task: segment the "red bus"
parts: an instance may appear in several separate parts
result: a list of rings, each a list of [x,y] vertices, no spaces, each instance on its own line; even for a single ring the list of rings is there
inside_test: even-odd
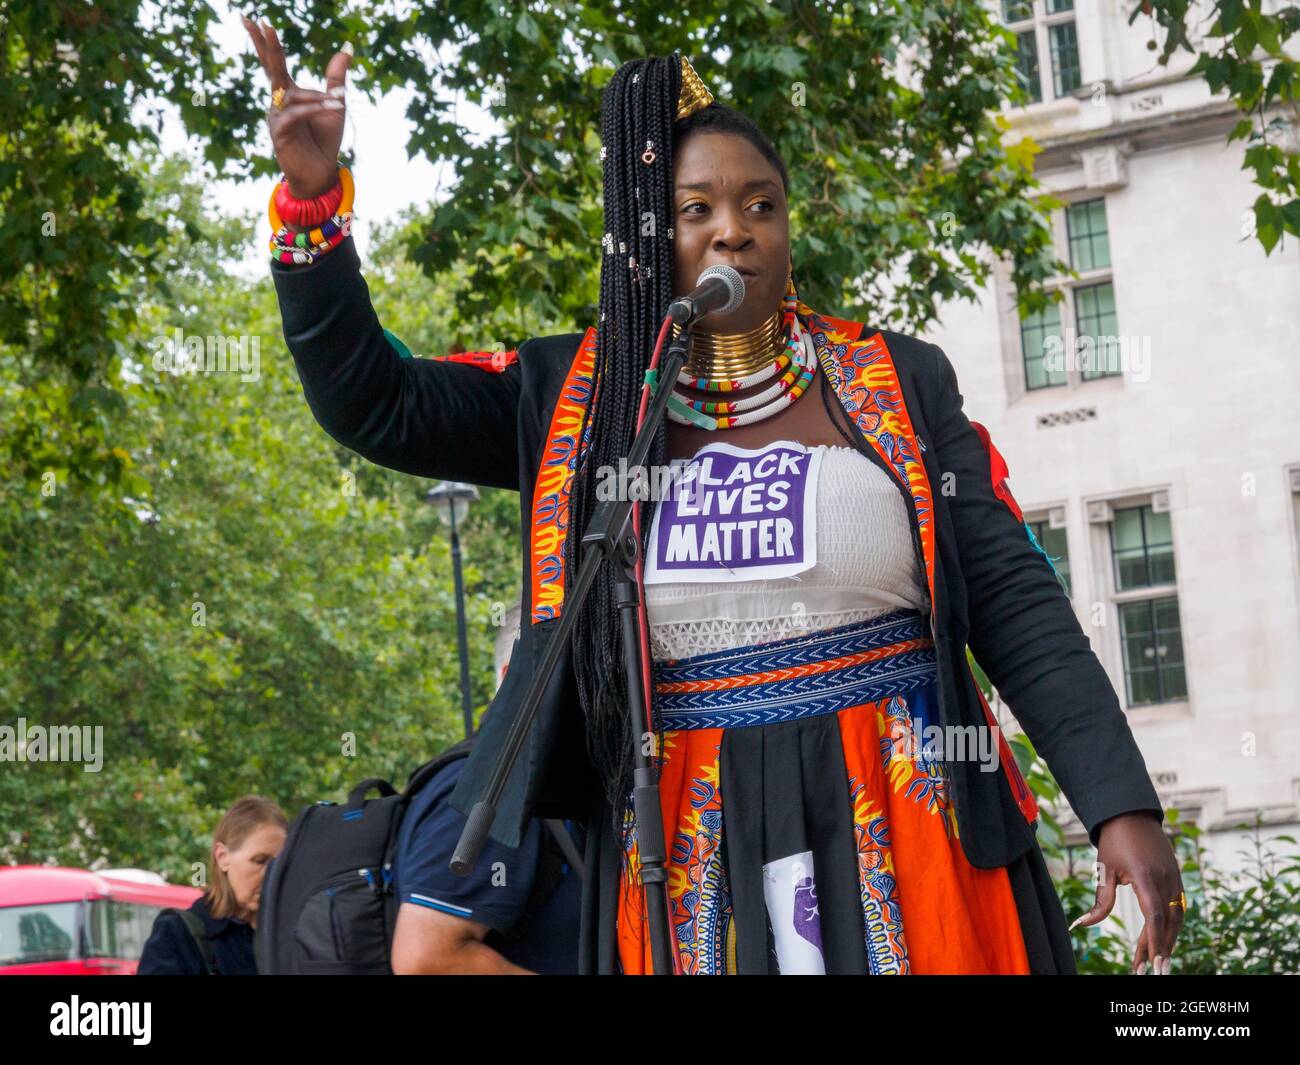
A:
[[[200,889],[163,883],[151,874],[116,871],[122,875],[108,875],[79,869],[36,866],[0,866],[0,975],[133,975],[157,913],[164,907],[188,908],[201,893]]]

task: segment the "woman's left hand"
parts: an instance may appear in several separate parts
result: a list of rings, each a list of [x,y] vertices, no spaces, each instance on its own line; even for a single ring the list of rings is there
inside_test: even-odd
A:
[[[1153,962],[1153,974],[1169,974],[1170,957],[1185,918],[1183,886],[1178,861],[1158,819],[1151,812],[1136,811],[1114,816],[1102,824],[1098,841],[1098,881],[1094,907],[1069,927],[1094,925],[1109,915],[1114,906],[1117,884],[1132,885],[1146,921],[1137,942],[1133,965],[1134,973],[1144,973],[1147,961]]]

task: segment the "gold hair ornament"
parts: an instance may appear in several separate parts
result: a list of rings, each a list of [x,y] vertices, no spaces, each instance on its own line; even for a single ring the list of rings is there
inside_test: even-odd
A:
[[[681,88],[676,115],[676,120],[682,119],[714,102],[714,96],[705,85],[687,58],[683,54],[680,58]]]

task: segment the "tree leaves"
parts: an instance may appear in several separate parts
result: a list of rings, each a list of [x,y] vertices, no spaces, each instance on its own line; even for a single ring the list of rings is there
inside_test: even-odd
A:
[[[1255,235],[1268,255],[1286,233],[1300,235],[1300,153],[1282,148],[1287,126],[1297,120],[1297,74],[1300,64],[1284,47],[1300,30],[1300,8],[1282,5],[1276,12],[1265,12],[1258,0],[1214,0],[1212,21],[1205,38],[1194,45],[1188,36],[1192,25],[1204,19],[1200,6],[1192,7],[1187,0],[1148,0],[1131,12],[1130,24],[1141,14],[1149,16],[1165,35],[1159,60],[1163,63],[1180,48],[1197,56],[1190,73],[1203,76],[1214,95],[1226,90],[1238,109],[1246,115],[1229,133],[1227,141],[1247,140],[1242,169],[1253,169],[1255,184],[1263,191],[1254,204]],[[1260,48],[1268,55],[1267,61],[1254,58]]]
[[[0,725],[74,725],[103,729],[104,769],[94,774],[73,763],[4,763],[0,768],[0,862],[140,865],[188,882],[193,862],[206,862],[210,835],[220,814],[240,793],[268,794],[290,813],[372,775],[397,780],[460,735],[459,670],[448,541],[417,480],[373,466],[334,444],[315,424],[280,336],[278,310],[269,278],[249,284],[229,275],[206,236],[192,243],[190,231],[251,239],[250,227],[206,208],[203,186],[176,161],[155,161],[147,198],[172,204],[193,224],[170,229],[166,254],[191,268],[173,275],[168,297],[150,285],[137,292],[138,341],[122,350],[136,380],[112,390],[90,385],[78,398],[40,390],[32,400],[56,406],[52,430],[29,441],[53,458],[81,445],[63,404],[80,404],[90,419],[114,411],[100,428],[108,461],[122,468],[102,486],[69,479],[67,467],[56,466],[53,496],[8,470],[0,482],[0,707]],[[518,498],[513,492],[486,492],[462,529],[474,707],[481,712],[493,692],[493,644],[518,586]],[[444,325],[447,299],[403,259],[394,236],[380,234],[379,252],[394,274],[377,300],[385,323],[428,355],[452,344]],[[260,373],[254,381],[233,373],[168,374],[154,371],[138,337],[240,333],[260,339]],[[0,387],[11,388],[14,367],[0,362]]]
[[[354,91],[376,93],[401,85],[412,90],[410,152],[454,164],[452,198],[427,207],[407,241],[411,256],[451,294],[451,327],[513,335],[581,329],[593,320],[598,285],[601,175],[598,157],[600,92],[618,63],[635,56],[683,51],[722,100],[747,113],[765,130],[791,165],[795,260],[803,297],[815,306],[880,325],[923,331],[944,299],[973,299],[987,280],[984,251],[1013,260],[1013,281],[1026,308],[1042,301],[1042,279],[1060,270],[1034,189],[1032,140],[1004,146],[1001,107],[1016,91],[1013,39],[978,0],[933,5],[855,0],[835,6],[720,0],[705,12],[657,2],[616,9],[595,2],[535,3],[523,8],[476,0],[407,12],[385,7],[362,14],[334,0],[314,2],[307,17],[287,0],[268,0],[261,13],[278,27],[295,73],[318,74],[344,39],[355,42]],[[131,0],[84,5],[20,0],[7,6],[0,98],[13,130],[0,135],[0,236],[9,252],[0,268],[0,344],[22,348],[40,368],[41,394],[0,395],[0,415],[23,430],[0,441],[0,459],[32,483],[57,456],[39,439],[38,406],[78,422],[76,461],[60,463],[85,483],[120,487],[101,419],[68,401],[84,386],[117,389],[112,351],[132,330],[137,286],[167,282],[167,210],[147,211],[130,160],[155,142],[150,124],[132,122],[162,100],[171,101],[216,168],[269,175],[275,161],[251,152],[265,115],[265,87],[250,53],[222,58],[212,47],[215,14],[209,6],[162,0],[145,10]],[[1269,14],[1242,0],[1219,0],[1215,29],[1228,36],[1191,45],[1188,0],[1151,0],[1144,10],[1165,30],[1164,52],[1201,49],[1196,67],[1215,91],[1226,88],[1246,111],[1295,100],[1295,63],[1281,49],[1300,27],[1295,8]],[[1258,218],[1260,240],[1294,230],[1294,153],[1262,159],[1255,178],[1278,211]],[[458,96],[486,107],[505,135],[473,135],[456,109]],[[900,291],[886,280],[899,267],[928,284]],[[1270,53],[1271,74],[1250,57],[1253,43]],[[1251,145],[1276,136],[1251,132]],[[355,161],[363,190],[366,161]]]

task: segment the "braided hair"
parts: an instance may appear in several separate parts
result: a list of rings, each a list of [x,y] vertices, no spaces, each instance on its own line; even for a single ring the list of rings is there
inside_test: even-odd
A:
[[[601,120],[605,233],[602,241],[598,332],[591,394],[578,439],[591,437],[571,483],[569,526],[566,533],[564,580],[570,590],[582,556],[580,540],[595,509],[601,469],[615,468],[634,441],[642,386],[662,321],[673,297],[674,151],[688,134],[704,130],[742,134],[776,167],[788,192],[788,171],[770,142],[746,116],[715,102],[676,122],[681,82],[680,57],[675,55],[628,61],[617,70],[603,92]],[[623,836],[624,811],[631,788],[636,737],[630,736],[623,645],[615,592],[620,574],[615,565],[603,565],[574,626],[573,663],[585,719],[589,752],[612,810],[614,834]],[[667,421],[660,423],[646,460],[650,468],[663,467],[667,450]],[[649,532],[652,501],[638,501],[643,539]],[[662,730],[655,714],[655,729],[662,749]]]

